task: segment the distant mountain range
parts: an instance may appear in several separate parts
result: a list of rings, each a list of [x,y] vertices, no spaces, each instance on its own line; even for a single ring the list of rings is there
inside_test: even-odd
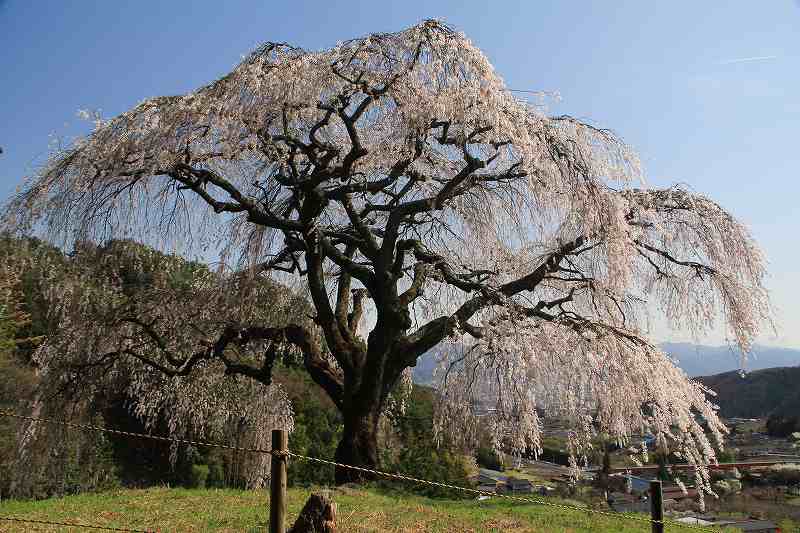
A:
[[[661,348],[679,362],[679,366],[691,377],[706,376],[739,370],[740,366],[739,354],[736,349],[728,346],[710,346],[687,343],[662,343]],[[787,348],[771,347],[756,344],[744,367],[748,372],[773,367],[792,367],[800,365],[800,350]],[[454,346],[438,347],[420,358],[414,370],[414,381],[423,384],[431,384],[433,373],[437,363],[434,353],[440,353],[444,350],[453,351],[458,348]]]
[[[680,367],[691,377],[704,376],[739,370],[740,365],[739,354],[736,349],[728,346],[710,346],[687,343],[664,343],[660,345],[664,351],[676,359]],[[771,347],[760,345],[755,345],[752,354],[748,356],[745,368],[748,372],[773,367],[791,367],[800,365],[800,350],[787,348]]]

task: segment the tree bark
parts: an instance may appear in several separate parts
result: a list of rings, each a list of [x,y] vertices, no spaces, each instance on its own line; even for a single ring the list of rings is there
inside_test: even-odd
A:
[[[379,464],[377,439],[378,423],[381,411],[381,404],[375,404],[368,406],[357,406],[352,405],[346,406],[342,413],[344,422],[343,434],[336,450],[335,460],[338,463],[376,470]],[[337,466],[335,474],[335,484],[356,483],[372,479],[376,476],[362,471]]]

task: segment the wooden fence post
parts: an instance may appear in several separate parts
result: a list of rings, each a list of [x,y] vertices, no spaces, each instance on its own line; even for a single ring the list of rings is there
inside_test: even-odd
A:
[[[270,501],[270,514],[269,521],[270,533],[285,533],[286,498],[287,478],[286,466],[287,464],[287,455],[283,454],[273,454],[271,460]],[[288,435],[285,429],[272,430],[272,452],[288,452]]]
[[[650,483],[651,527],[652,533],[664,533],[664,523],[662,483],[661,480],[651,480]]]

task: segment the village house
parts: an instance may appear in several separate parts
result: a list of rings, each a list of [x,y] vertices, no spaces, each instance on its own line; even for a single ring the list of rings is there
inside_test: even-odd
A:
[[[480,469],[478,475],[472,477],[471,481],[477,485],[478,490],[499,494],[512,493],[518,494],[521,493],[532,493],[534,488],[530,480],[507,476],[498,471],[487,469]]]
[[[480,469],[478,474],[470,479],[472,482],[477,485],[478,490],[494,493],[501,493],[505,491],[505,485],[508,477],[498,471],[487,469]]]
[[[533,492],[533,486],[530,480],[510,477],[508,477],[506,481],[506,491],[512,493],[529,493]]]

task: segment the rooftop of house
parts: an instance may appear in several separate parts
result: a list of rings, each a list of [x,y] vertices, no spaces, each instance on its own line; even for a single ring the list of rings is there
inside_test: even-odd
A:
[[[505,481],[509,478],[501,472],[489,469],[480,468],[479,471],[479,475],[488,478],[493,479],[497,481]]]

